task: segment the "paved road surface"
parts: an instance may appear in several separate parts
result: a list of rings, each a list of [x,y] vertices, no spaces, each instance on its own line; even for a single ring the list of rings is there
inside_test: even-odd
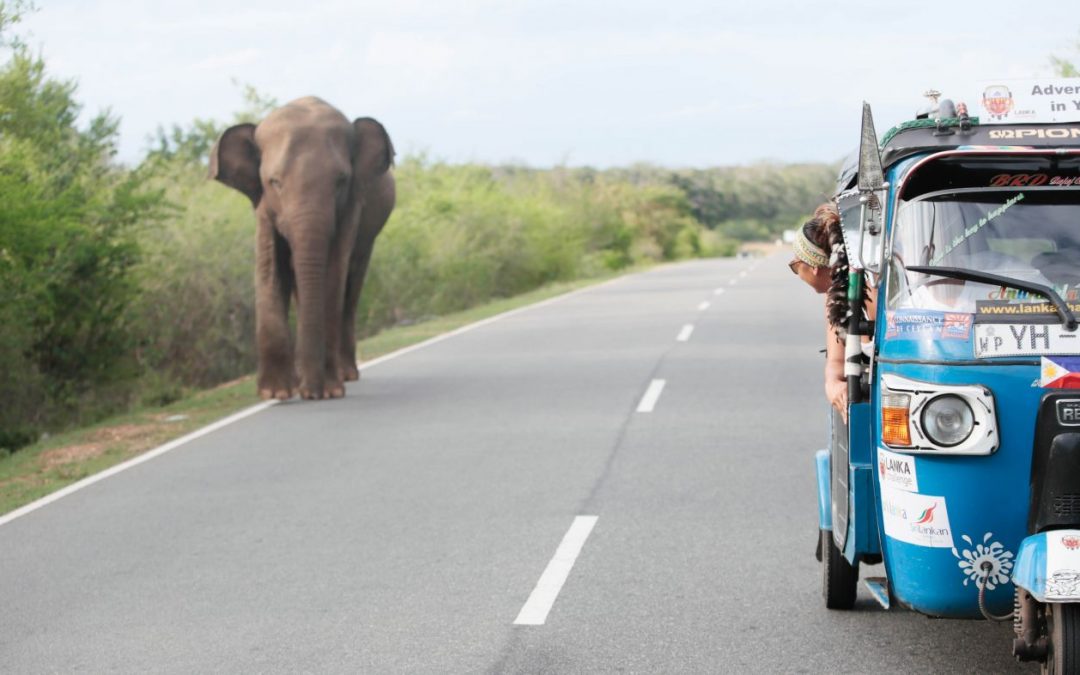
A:
[[[862,593],[857,612],[827,612],[820,599],[820,569],[812,554],[816,524],[812,453],[823,441],[821,300],[793,278],[779,253],[763,260],[700,261],[659,268],[521,312],[370,368],[342,401],[277,405],[0,526],[0,670],[5,672],[730,673],[1006,672],[1018,669],[1008,654],[1009,626],[928,619],[902,610],[885,613]],[[531,625],[514,625],[550,562],[552,569],[535,595]],[[645,394],[656,379],[665,382],[650,406]],[[567,534],[577,521],[579,556]],[[544,590],[557,598],[544,615]],[[556,573],[573,563],[563,586]]]

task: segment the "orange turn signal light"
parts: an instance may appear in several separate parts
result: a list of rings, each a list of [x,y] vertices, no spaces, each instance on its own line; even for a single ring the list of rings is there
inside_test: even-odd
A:
[[[909,410],[910,396],[905,394],[883,394],[881,410],[882,420],[882,440],[887,445],[895,447],[911,447],[911,438],[909,418]]]

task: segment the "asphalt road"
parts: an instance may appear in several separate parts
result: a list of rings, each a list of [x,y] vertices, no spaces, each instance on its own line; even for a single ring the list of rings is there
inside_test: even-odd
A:
[[[824,441],[822,300],[788,273],[785,257],[700,261],[659,268],[534,307],[366,369],[344,400],[274,406],[0,526],[0,672],[729,673],[1010,672],[1018,669],[1009,655],[1010,626],[930,619],[902,610],[882,611],[863,590],[855,612],[827,611],[821,603],[812,454]],[[646,393],[655,379],[665,382],[649,412]],[[562,542],[576,521],[579,554]],[[514,624],[533,603],[532,625]],[[569,570],[562,586],[549,574]]]

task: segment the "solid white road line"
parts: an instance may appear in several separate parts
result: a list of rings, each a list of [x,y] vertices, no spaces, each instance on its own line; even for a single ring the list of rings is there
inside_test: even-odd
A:
[[[550,611],[579,555],[586,540],[598,520],[598,516],[577,516],[562,540],[555,553],[514,622],[515,625],[543,625]]]
[[[0,526],[60,499],[68,495],[123,471],[155,458],[193,440],[209,434],[232,423],[258,413],[279,402],[275,400],[270,400],[250,407],[156,448],[120,464],[115,465],[98,473],[81,480],[0,517]]]
[[[636,412],[652,412],[667,381],[660,379],[653,379],[650,384],[640,402]]]
[[[682,342],[688,341],[695,327],[691,324],[687,324],[683,326],[683,327],[677,337],[677,341]]]
[[[704,301],[698,305],[698,311],[703,311],[709,308],[710,306],[710,302],[706,301]]]

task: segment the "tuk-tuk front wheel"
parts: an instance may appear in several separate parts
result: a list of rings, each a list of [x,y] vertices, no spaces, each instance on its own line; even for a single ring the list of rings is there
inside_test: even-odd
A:
[[[858,580],[858,564],[853,565],[849,563],[834,543],[831,530],[821,529],[820,534],[820,547],[823,566],[823,592],[826,607],[830,609],[852,609],[855,604]]]
[[[1043,672],[1052,675],[1080,675],[1080,604],[1068,603],[1064,604],[1050,604],[1047,608],[1048,633],[1051,637],[1049,651]]]

